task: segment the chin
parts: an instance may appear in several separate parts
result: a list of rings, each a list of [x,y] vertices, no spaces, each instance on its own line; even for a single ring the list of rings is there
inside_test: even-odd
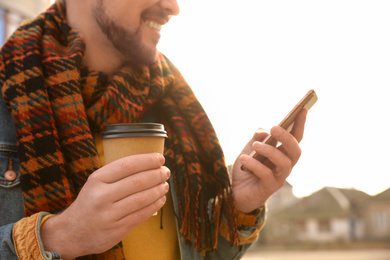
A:
[[[150,66],[154,64],[158,61],[159,53],[156,48],[156,50],[155,51],[146,53],[140,53],[133,55],[124,55],[124,63],[127,65],[131,65],[135,66],[140,65],[145,65]]]
[[[152,50],[154,51],[150,51],[148,55],[145,55],[143,60],[140,60],[140,63],[150,66],[154,64],[158,61],[158,57],[159,57],[157,49]]]

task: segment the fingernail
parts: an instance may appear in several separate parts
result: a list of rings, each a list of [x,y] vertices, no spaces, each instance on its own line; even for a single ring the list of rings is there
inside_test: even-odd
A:
[[[168,183],[166,181],[165,186],[166,187],[164,187],[166,192],[168,192],[170,187]]]
[[[162,154],[158,154],[158,158],[161,166],[164,165],[165,161],[165,158]]]
[[[171,174],[171,172],[169,168],[166,168],[166,173],[165,171],[166,175],[166,180],[168,180],[170,178]]]
[[[261,149],[262,147],[262,143],[258,142],[255,142],[253,145],[254,148],[257,149]]]
[[[246,155],[242,155],[240,158],[240,162],[243,163],[247,161],[248,160],[248,156]]]

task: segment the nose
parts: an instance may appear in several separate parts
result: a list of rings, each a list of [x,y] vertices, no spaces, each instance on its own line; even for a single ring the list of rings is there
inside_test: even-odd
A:
[[[162,8],[170,13],[170,15],[175,16],[179,14],[180,13],[180,9],[177,0],[161,0],[161,6]]]

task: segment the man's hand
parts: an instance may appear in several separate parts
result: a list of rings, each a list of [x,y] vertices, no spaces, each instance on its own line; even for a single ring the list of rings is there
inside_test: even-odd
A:
[[[283,186],[293,167],[297,162],[301,154],[299,143],[303,136],[305,120],[306,120],[307,110],[303,109],[300,113],[295,121],[294,126],[291,133],[280,127],[276,126],[271,129],[271,135],[282,144],[276,148],[260,142],[269,134],[263,131],[257,131],[252,139],[246,146],[236,161],[233,167],[232,178],[233,191],[236,208],[241,212],[248,213],[264,205],[268,198],[276,191]],[[261,163],[248,155],[253,151],[268,158],[269,162]],[[241,169],[241,163],[245,167],[246,171]]]
[[[41,227],[41,236],[45,250],[60,253],[63,259],[72,259],[83,255],[101,253],[111,248],[123,239],[129,231],[147,219],[160,209],[165,203],[166,199],[165,195],[169,189],[167,181],[170,175],[169,169],[163,166],[165,161],[163,156],[158,154],[145,154],[126,157],[113,162],[99,169],[90,176],[76,199],[70,207],[61,213],[48,219]]]

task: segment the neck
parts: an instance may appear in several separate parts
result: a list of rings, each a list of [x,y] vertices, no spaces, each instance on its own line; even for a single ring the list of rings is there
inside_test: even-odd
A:
[[[66,0],[66,16],[67,22],[71,27],[79,32],[82,36],[86,45],[85,57],[83,64],[95,70],[103,72],[111,76],[114,73],[122,66],[123,62],[121,54],[113,47],[111,43],[103,33],[93,17],[90,1],[84,0]]]

